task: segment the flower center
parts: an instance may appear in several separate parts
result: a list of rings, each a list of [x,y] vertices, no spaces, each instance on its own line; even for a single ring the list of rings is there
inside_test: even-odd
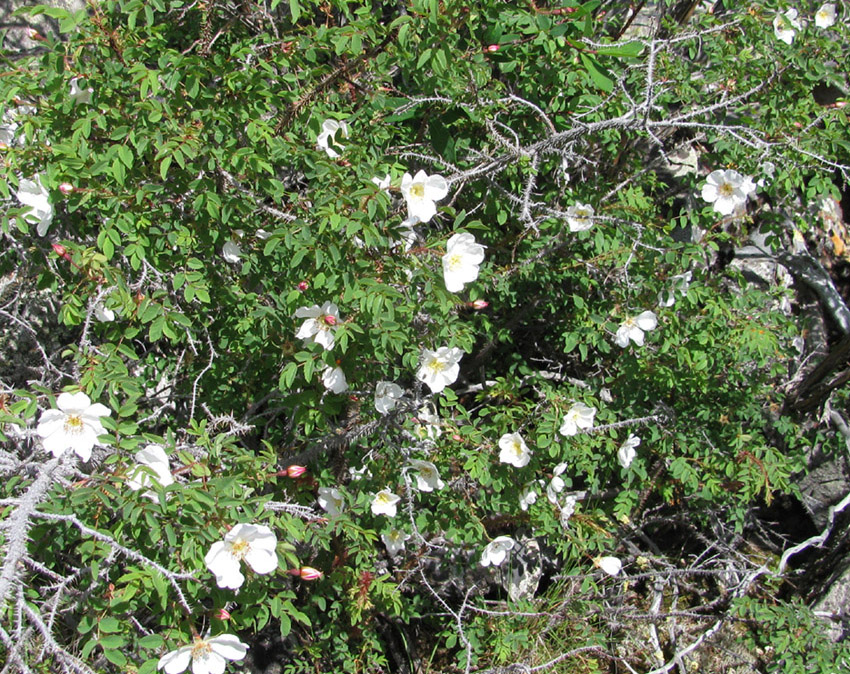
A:
[[[248,541],[242,540],[236,540],[231,546],[231,553],[236,559],[242,560],[249,551],[250,549],[250,545]]]
[[[448,260],[448,267],[450,271],[457,271],[462,264],[462,256],[458,253],[452,253]]]
[[[210,645],[205,640],[200,637],[196,636],[191,651],[192,660],[205,658],[212,650]]]
[[[412,197],[419,199],[423,199],[425,195],[425,188],[424,183],[414,183],[410,188],[409,192]]]
[[[632,329],[636,327],[636,320],[633,318],[628,318],[623,323],[627,328]]]
[[[389,504],[391,502],[389,493],[381,492],[377,495],[377,500],[381,503],[385,504]]]
[[[430,361],[426,366],[426,368],[432,375],[436,375],[442,373],[445,369],[445,364],[440,360],[435,358]]]
[[[516,458],[520,458],[522,455],[522,448],[519,442],[514,439],[511,443],[510,448]]]
[[[336,325],[337,321],[337,320],[334,316],[330,315],[324,315],[323,317],[323,321],[326,325],[331,326],[332,326]]]
[[[721,196],[727,198],[732,196],[735,188],[729,183],[724,183],[720,185],[718,190]]]
[[[80,415],[67,415],[64,424],[64,433],[76,435],[82,433],[84,428],[84,423]]]

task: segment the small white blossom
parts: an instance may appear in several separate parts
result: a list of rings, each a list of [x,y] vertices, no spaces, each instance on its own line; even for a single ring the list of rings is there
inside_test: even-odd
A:
[[[558,494],[564,490],[565,486],[565,481],[561,477],[567,466],[567,462],[561,462],[553,469],[553,476],[546,488],[547,499],[554,505],[558,505]]]
[[[32,180],[20,179],[16,197],[21,204],[30,208],[22,215],[28,223],[37,225],[37,233],[41,236],[45,235],[54,215],[54,210],[49,200],[49,193],[46,187],[42,184],[40,175],[36,175]]]
[[[398,529],[392,528],[388,532],[380,534],[390,556],[394,557],[404,550],[405,546],[405,541],[409,539],[410,535]]]
[[[338,367],[334,368],[326,367],[322,374],[322,382],[325,388],[333,393],[338,394],[346,391],[348,387],[346,378],[342,369]]]
[[[336,141],[336,134],[341,131],[344,138],[348,138],[349,134],[349,128],[346,122],[338,122],[337,120],[329,119],[323,122],[322,127],[322,131],[317,138],[317,144],[320,149],[323,149],[330,158],[336,158],[340,156],[333,146],[336,146],[341,152],[345,147]]]
[[[307,318],[296,334],[296,338],[304,340],[306,344],[315,342],[321,345],[326,350],[331,350],[335,342],[335,332],[340,321],[338,306],[330,302],[325,302],[322,306],[302,307],[296,310],[295,318]]]
[[[445,485],[441,479],[435,464],[429,461],[410,459],[409,463],[412,468],[417,471],[415,476],[418,490],[424,492],[430,492],[442,489]]]
[[[341,492],[337,488],[323,487],[318,488],[318,503],[330,516],[334,517],[340,515],[345,506],[345,501]]]
[[[41,417],[35,432],[42,438],[42,443],[45,449],[57,457],[63,454],[67,449],[71,449],[84,461],[89,461],[93,446],[98,443],[98,437],[106,432],[100,420],[104,416],[110,416],[111,411],[100,403],[92,404],[88,396],[81,392],[72,394],[65,392],[58,396],[56,402],[58,409],[46,410]]]
[[[257,238],[261,240],[265,240],[269,239],[273,234],[261,228],[256,230],[255,234]]]
[[[75,105],[82,104],[90,104],[93,92],[93,88],[81,89],[79,86],[79,77],[73,77],[69,82],[69,98],[71,98]]]
[[[238,639],[237,635],[223,634],[215,637],[204,637],[196,636],[192,645],[188,645],[167,653],[160,658],[157,665],[158,670],[164,669],[165,674],[180,674],[191,666],[193,674],[222,674],[228,660],[233,661],[238,661],[244,658],[249,647]]]
[[[115,320],[115,315],[114,311],[108,308],[103,304],[99,302],[93,307],[93,314],[96,319],[101,322],[111,322]]]
[[[787,10],[784,14],[777,14],[773,21],[775,37],[789,45],[793,42],[797,30],[801,30],[801,24],[797,18],[798,14],[796,9],[792,8]]]
[[[815,14],[815,25],[819,28],[825,29],[833,26],[836,20],[836,7],[835,3],[824,3]]]
[[[630,340],[634,342],[638,347],[644,345],[644,333],[657,328],[657,318],[653,311],[645,311],[635,317],[628,317],[619,327],[615,336],[615,343],[619,346],[624,348],[628,346]]]
[[[530,460],[532,452],[528,448],[524,440],[519,433],[509,433],[502,436],[499,441],[500,453],[499,457],[501,463],[507,463],[519,468],[526,466]]]
[[[571,495],[565,498],[564,504],[561,508],[559,515],[559,522],[564,529],[568,528],[569,521],[575,510],[577,502],[577,496]]]
[[[637,436],[633,434],[630,434],[627,439],[623,442],[618,450],[618,460],[620,464],[624,469],[628,469],[632,462],[636,456],[636,447],[640,445],[641,439]]]
[[[225,261],[231,264],[235,264],[239,262],[242,254],[241,248],[235,241],[228,241],[223,244],[222,251],[222,255]]]
[[[593,427],[594,419],[596,408],[585,405],[584,403],[579,402],[572,405],[565,415],[562,422],[559,432],[565,436],[575,436],[579,431],[579,429],[588,430]]]
[[[348,471],[349,475],[351,481],[358,481],[364,478],[371,478],[372,476],[371,472],[365,464],[358,469],[353,467],[349,467]]]
[[[381,381],[376,385],[375,394],[375,405],[376,409],[380,414],[385,415],[395,408],[398,402],[403,397],[403,391],[400,386],[392,382],[386,381]]]
[[[461,292],[465,284],[475,281],[479,274],[479,266],[484,259],[484,246],[475,242],[474,236],[469,233],[456,233],[447,241],[447,251],[442,258],[443,271],[446,288],[451,292]]]
[[[208,568],[216,577],[216,582],[219,588],[239,589],[244,581],[240,563],[243,559],[256,573],[264,575],[271,573],[277,569],[278,561],[276,550],[277,542],[276,536],[268,526],[239,523],[224,535],[224,540],[213,544],[205,557],[205,562]]]
[[[520,494],[520,506],[523,511],[527,511],[530,505],[536,503],[538,495],[535,486],[534,481],[526,484]]]
[[[593,218],[595,211],[592,206],[578,202],[567,209],[567,222],[571,232],[586,231],[594,225]]]
[[[151,444],[135,454],[136,465],[130,470],[127,485],[131,490],[136,491],[149,488],[156,485],[166,487],[174,482],[168,458],[162,446]],[[145,495],[149,497],[156,498],[154,493],[149,491]],[[150,471],[154,473],[154,476],[150,475]]]
[[[704,200],[712,204],[715,211],[722,215],[729,215],[745,207],[748,195],[755,191],[756,186],[751,177],[746,177],[733,169],[727,170],[715,170],[707,176],[706,181],[701,190],[701,195]]]
[[[439,393],[447,386],[455,382],[459,374],[459,362],[463,355],[463,351],[455,347],[441,347],[434,351],[423,349],[420,362],[420,366],[416,376],[428,386],[433,393]]]
[[[403,175],[401,186],[401,191],[407,204],[409,217],[415,217],[419,222],[426,223],[437,213],[436,203],[447,195],[449,190],[447,181],[440,175],[429,176],[420,169],[413,178],[408,172]]]
[[[496,566],[500,566],[505,560],[509,551],[515,546],[515,540],[508,536],[499,536],[489,543],[484,550],[480,561],[481,565],[486,567],[491,565]]]
[[[619,574],[622,568],[622,563],[618,558],[611,556],[604,556],[596,559],[596,565],[600,568],[607,574],[611,576],[615,576]]]
[[[435,440],[442,435],[441,421],[435,410],[430,405],[425,405],[417,412],[415,432],[417,436],[422,440],[428,439]]]
[[[389,517],[395,517],[397,510],[397,505],[402,498],[393,494],[388,488],[380,491],[375,495],[371,505],[371,510],[374,515],[385,515]]]

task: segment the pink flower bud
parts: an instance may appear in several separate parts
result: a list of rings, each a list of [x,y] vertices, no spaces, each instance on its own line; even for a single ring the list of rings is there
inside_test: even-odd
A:
[[[308,471],[307,470],[306,467],[297,465],[291,465],[287,467],[286,472],[287,477],[292,478],[298,478]]]
[[[312,567],[303,567],[299,569],[291,569],[287,571],[290,575],[299,577],[303,580],[308,581],[318,580],[323,576],[322,572]]]
[[[297,287],[299,291],[306,291],[309,287],[309,283],[306,281],[302,281],[298,283]]]
[[[476,310],[480,310],[484,309],[489,306],[489,302],[479,299],[471,303],[472,308]]]
[[[337,321],[336,317],[335,317],[331,315],[325,315],[323,318],[324,322],[329,326],[333,326],[336,325]]]
[[[323,576],[322,572],[314,568],[310,567],[302,567],[300,570],[299,575],[302,580],[309,581],[318,580]]]
[[[499,51],[500,47],[498,44],[492,44],[486,47],[486,51],[493,53]]]
[[[462,441],[462,437],[458,434],[453,434],[452,437],[453,440],[457,442],[458,442]]]
[[[52,246],[53,249],[56,254],[62,257],[67,257],[67,251],[63,245],[54,243]]]
[[[73,185],[67,182],[64,182],[59,185],[59,189],[61,193],[67,195],[73,192],[75,188]]]
[[[222,608],[215,613],[215,618],[222,620],[229,620],[231,617],[230,613],[226,609]]]

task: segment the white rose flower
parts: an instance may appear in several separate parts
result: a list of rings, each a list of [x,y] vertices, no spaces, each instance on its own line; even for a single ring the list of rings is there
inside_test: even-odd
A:
[[[422,440],[428,439],[435,440],[442,435],[441,422],[439,417],[434,409],[428,405],[425,405],[417,412],[415,434]]]
[[[792,8],[787,10],[784,14],[777,14],[773,21],[775,37],[789,45],[793,42],[797,30],[801,30],[801,24],[797,18],[798,14],[796,9]]]
[[[235,241],[228,241],[223,244],[222,251],[222,255],[225,261],[231,264],[235,264],[239,262],[242,254],[241,248]]]
[[[392,528],[387,532],[380,535],[391,557],[394,557],[404,550],[405,546],[405,541],[409,539],[411,536],[398,529]]]
[[[630,434],[626,440],[622,444],[618,450],[618,460],[620,464],[624,469],[628,469],[632,462],[636,456],[636,447],[640,445],[641,440],[637,435]]]
[[[446,485],[440,478],[438,471],[434,463],[425,460],[409,459],[409,465],[416,471],[417,490],[424,492],[430,492],[441,489]]]
[[[416,376],[428,386],[433,393],[439,393],[447,386],[455,382],[459,374],[459,362],[463,355],[463,351],[455,347],[441,347],[434,351],[423,349],[420,362],[420,366]]]
[[[622,562],[618,558],[611,556],[604,556],[596,559],[596,565],[600,568],[607,574],[611,576],[615,576],[618,575],[622,568]]]
[[[385,415],[395,408],[398,402],[403,397],[403,391],[400,386],[392,382],[386,381],[381,381],[376,385],[375,394],[375,405],[376,409],[380,414]]]
[[[111,322],[115,320],[115,314],[113,310],[106,308],[104,304],[98,302],[93,309],[93,314],[98,321],[103,322]]]
[[[375,495],[371,505],[371,510],[374,515],[385,515],[389,517],[395,517],[397,510],[397,505],[401,498],[393,493],[388,488],[380,491]]]
[[[577,497],[572,495],[565,498],[564,504],[561,508],[559,515],[559,522],[564,529],[568,528],[569,521],[575,510],[577,501]]]
[[[519,433],[509,433],[502,436],[499,441],[500,453],[499,457],[501,463],[507,463],[519,468],[526,466],[529,462],[532,453],[528,448],[524,440]]]
[[[741,209],[745,206],[748,195],[754,191],[756,187],[751,178],[747,177],[732,169],[726,170],[715,170],[707,176],[706,181],[701,190],[701,195],[704,200],[712,204],[715,211],[722,215],[729,215]]]
[[[475,281],[479,274],[479,266],[484,259],[484,247],[480,244],[476,243],[473,235],[468,233],[456,233],[447,241],[447,251],[442,258],[443,271],[446,288],[451,292],[461,292],[465,284]]]
[[[296,310],[295,318],[307,318],[296,334],[296,338],[302,339],[307,344],[315,342],[321,345],[326,350],[331,350],[335,342],[335,332],[340,321],[338,306],[330,302],[325,302],[322,306],[302,307]]]
[[[565,488],[565,481],[561,477],[567,466],[567,462],[561,462],[553,469],[553,476],[546,488],[547,499],[554,505],[558,505],[559,501],[558,496]]]
[[[136,465],[130,470],[127,485],[131,490],[136,491],[149,488],[157,484],[164,487],[174,483],[168,458],[162,446],[150,444],[135,454]],[[148,490],[144,496],[155,499],[156,495]],[[153,476],[148,473],[153,472]]]
[[[499,536],[489,543],[484,550],[480,561],[481,565],[486,567],[491,565],[496,566],[500,566],[505,560],[509,551],[515,546],[515,540],[508,536]]]
[[[345,501],[341,492],[337,488],[323,487],[318,488],[318,503],[330,516],[334,517],[340,515],[345,506]]]
[[[572,405],[565,415],[559,431],[563,436],[575,436],[579,431],[579,429],[590,430],[593,426],[596,408],[588,406],[580,402]]]
[[[21,204],[30,208],[22,215],[28,223],[37,225],[37,233],[41,236],[45,235],[54,215],[54,210],[49,200],[49,193],[46,187],[42,184],[40,175],[36,175],[32,180],[20,179],[16,197]]]
[[[663,290],[658,293],[658,302],[660,306],[667,307],[674,306],[676,299],[676,295],[679,294],[683,297],[686,296],[692,279],[692,272],[688,271],[684,273],[669,278],[670,286],[669,290]]]
[[[825,29],[833,26],[836,20],[836,3],[824,3],[815,14],[815,25],[819,28]]]
[[[538,495],[535,486],[534,481],[526,484],[520,494],[520,506],[523,511],[527,511],[531,504],[536,503]]]
[[[591,228],[594,224],[593,217],[595,212],[592,206],[578,202],[567,209],[567,222],[571,232],[585,231]]]
[[[191,666],[193,674],[222,674],[228,660],[234,661],[243,660],[249,647],[242,642],[235,635],[223,634],[215,637],[204,637],[196,636],[192,645],[188,645],[167,653],[160,658],[157,665],[158,670],[164,669],[165,674],[180,674]]]
[[[628,317],[619,327],[615,336],[615,343],[619,346],[624,348],[628,346],[630,340],[634,342],[638,347],[644,345],[644,333],[657,328],[657,318],[653,311],[645,311],[635,317]]]
[[[99,418],[110,415],[111,411],[100,403],[92,404],[88,396],[81,392],[72,394],[65,392],[58,396],[56,402],[58,409],[46,410],[41,416],[36,432],[42,439],[42,443],[45,449],[57,457],[63,454],[67,449],[71,449],[84,461],[89,461],[93,446],[98,443],[98,437],[106,432]]]
[[[336,139],[336,134],[341,131],[344,138],[348,138],[349,134],[349,128],[346,122],[338,122],[337,120],[329,119],[323,122],[322,127],[322,131],[317,138],[317,144],[320,149],[323,149],[330,158],[336,158],[340,156],[333,146],[338,147],[340,151],[344,150],[344,146],[338,143]]]
[[[373,177],[370,181],[375,184],[378,189],[384,191],[389,192],[389,188],[391,183],[391,178],[389,174],[386,174],[385,178]]]
[[[440,175],[429,176],[421,169],[413,178],[408,172],[403,175],[401,186],[401,191],[407,203],[409,218],[417,218],[418,222],[426,223],[437,213],[436,202],[442,199],[447,195],[449,190],[447,181]]]
[[[333,393],[338,394],[346,391],[348,387],[346,378],[342,369],[338,367],[334,368],[326,367],[322,374],[322,382],[325,388]]]
[[[277,569],[278,561],[276,550],[277,542],[275,535],[268,526],[239,523],[225,534],[224,540],[214,543],[205,557],[205,562],[208,568],[216,577],[216,582],[219,588],[239,589],[244,581],[240,563],[243,559],[256,573],[263,575],[269,574]]]

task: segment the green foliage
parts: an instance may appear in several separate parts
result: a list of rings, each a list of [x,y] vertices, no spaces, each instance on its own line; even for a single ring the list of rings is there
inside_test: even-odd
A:
[[[408,2],[207,2],[108,0],[80,12],[37,6],[21,14],[56,18],[63,37],[45,36],[34,56],[6,63],[0,95],[14,137],[3,151],[2,233],[10,243],[0,268],[45,315],[30,327],[39,348],[22,357],[40,376],[15,375],[0,401],[0,440],[12,455],[44,458],[39,443],[22,441],[62,390],[84,392],[109,408],[100,454],[73,479],[55,480],[32,520],[24,585],[38,611],[63,613],[53,632],[59,649],[101,671],[154,672],[158,658],[203,634],[274,635],[286,655],[285,671],[361,672],[387,669],[387,632],[412,623],[424,625],[435,669],[509,663],[537,628],[522,616],[460,615],[502,591],[479,563],[487,542],[503,534],[543,539],[562,574],[575,575],[583,600],[557,608],[577,617],[602,605],[592,561],[615,551],[628,527],[640,525],[648,508],[674,510],[697,525],[722,517],[740,531],[753,504],[789,491],[813,439],[782,406],[799,328],[782,308],[782,291],[763,288],[717,262],[719,247],[739,245],[759,227],[782,240],[801,228],[822,195],[837,195],[833,169],[848,164],[845,110],[816,103],[812,87],[842,84],[847,28],[801,30],[792,49],[773,37],[771,2],[732,16],[699,15],[690,28],[701,33],[662,43],[620,35],[615,3]],[[249,570],[239,592],[217,586],[204,561],[209,549],[239,522],[267,525],[277,534],[278,570],[266,576]],[[764,181],[747,211],[724,218],[698,196],[704,175],[672,173],[662,159],[680,145],[699,146],[701,173],[728,167]],[[450,235],[470,232],[486,249],[479,276],[459,293],[448,292],[441,265]],[[410,225],[400,192],[403,174],[421,169],[450,181],[435,218]],[[417,376],[422,352],[446,346],[462,350],[459,379],[435,394]],[[128,490],[136,452],[149,444],[165,447],[175,483]],[[16,194],[38,174],[55,212],[44,236]],[[554,630],[564,649],[606,644],[600,625]],[[33,473],[18,469],[0,488],[7,520],[33,481]],[[650,309],[658,318],[642,344],[617,345],[620,327]],[[578,402],[596,408],[595,427],[569,437],[559,431],[568,412]],[[518,431],[532,450],[526,466],[500,461],[499,439]],[[405,395],[386,416],[372,404],[378,382],[398,382]],[[422,491],[409,459],[433,461],[447,486]],[[374,512],[373,495],[385,488],[402,497],[394,519]],[[326,119],[349,125],[334,137],[335,158],[318,144]],[[626,466],[617,452],[631,432],[642,438],[635,460]],[[408,537],[404,552],[392,555],[382,537],[397,527]],[[327,489],[338,489],[345,505],[338,514],[318,505]],[[334,394],[323,378],[339,366],[349,391]],[[571,225],[577,203],[594,208],[589,228]],[[71,78],[92,100],[70,98]],[[303,462],[310,474],[293,478],[286,469]],[[305,566],[323,572],[315,581],[298,575]],[[392,187],[380,190],[371,179],[387,174]],[[304,322],[313,319],[313,339],[303,339]],[[114,311],[115,321],[97,320],[101,309]]]

